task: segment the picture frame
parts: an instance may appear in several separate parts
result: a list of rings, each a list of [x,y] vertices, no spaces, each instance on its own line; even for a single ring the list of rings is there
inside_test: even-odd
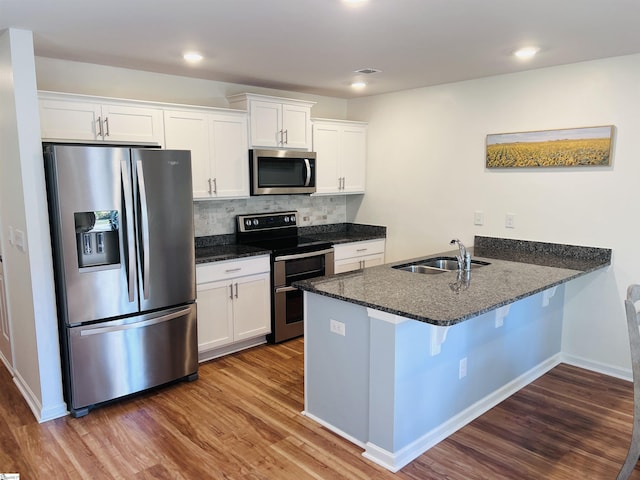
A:
[[[531,168],[603,166],[610,166],[612,161],[614,125],[510,133],[488,134],[486,138],[485,163],[487,169],[502,168]]]

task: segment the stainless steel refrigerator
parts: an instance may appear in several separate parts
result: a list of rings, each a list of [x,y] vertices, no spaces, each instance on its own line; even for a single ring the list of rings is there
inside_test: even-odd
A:
[[[47,144],[43,145],[53,252],[65,396],[71,415],[83,416],[95,405],[176,380],[197,378],[197,355],[193,208],[190,152],[110,146]]]

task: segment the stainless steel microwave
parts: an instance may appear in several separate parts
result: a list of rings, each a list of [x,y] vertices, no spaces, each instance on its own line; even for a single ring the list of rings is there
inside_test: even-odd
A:
[[[308,194],[316,192],[316,153],[303,151],[253,149],[249,151],[250,167],[250,195],[297,194]]]

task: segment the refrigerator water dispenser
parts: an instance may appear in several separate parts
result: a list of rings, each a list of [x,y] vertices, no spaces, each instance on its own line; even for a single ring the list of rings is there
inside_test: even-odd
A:
[[[114,210],[79,212],[74,213],[78,262],[79,269],[91,267],[108,266],[112,265],[119,268],[120,262],[120,252],[119,231],[118,212]]]

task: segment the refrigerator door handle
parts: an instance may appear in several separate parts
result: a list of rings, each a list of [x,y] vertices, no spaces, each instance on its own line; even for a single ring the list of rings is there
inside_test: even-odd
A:
[[[128,324],[103,327],[89,328],[80,332],[80,336],[84,336],[109,333],[110,332],[122,331],[136,328],[140,328],[168,321],[186,315],[190,312],[190,308],[185,308],[175,312],[146,320]]]
[[[123,159],[121,162],[121,175],[124,194],[124,205],[126,225],[126,241],[127,245],[126,254],[126,262],[128,289],[129,302],[134,302],[135,298],[135,284],[136,280],[135,251],[134,228],[133,220],[134,212],[132,204],[133,194],[130,180],[129,163]]]
[[[143,272],[142,273],[143,292],[145,300],[149,298],[149,275],[150,263],[149,259],[150,255],[149,242],[149,230],[148,209],[145,186],[142,161],[138,159],[137,164],[138,189],[140,198],[141,226],[140,232],[142,239],[142,246],[141,251]]]

